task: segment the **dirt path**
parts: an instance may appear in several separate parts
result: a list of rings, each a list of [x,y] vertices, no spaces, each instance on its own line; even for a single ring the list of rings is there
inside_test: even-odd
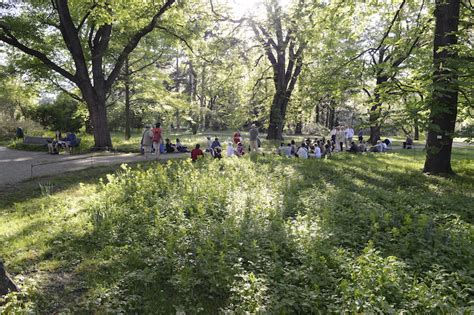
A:
[[[88,168],[93,166],[117,164],[135,162],[146,161],[155,158],[155,156],[150,156],[146,157],[143,155],[132,153],[109,154],[101,153],[73,155],[64,154],[56,155],[51,155],[44,152],[36,152],[12,150],[4,147],[0,147],[0,188],[5,185],[17,183],[30,178],[51,175]],[[160,156],[160,160],[165,160],[189,157],[187,153],[177,153],[175,154],[164,154]]]

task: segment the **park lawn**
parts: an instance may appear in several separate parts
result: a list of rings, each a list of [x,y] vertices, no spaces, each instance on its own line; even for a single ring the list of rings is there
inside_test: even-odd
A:
[[[44,313],[72,312],[91,313],[172,313],[177,311],[215,313],[219,311],[287,313],[332,312],[384,313],[406,311],[413,313],[459,313],[472,311],[474,256],[474,235],[472,206],[474,199],[474,150],[470,148],[454,148],[453,167],[458,176],[446,178],[427,176],[421,173],[424,156],[422,150],[408,150],[385,154],[338,154],[327,160],[309,160],[285,159],[271,155],[224,159],[220,161],[150,163],[143,166],[95,168],[58,177],[31,180],[0,194],[0,256],[24,289],[23,294],[9,297],[4,312],[26,310]]]

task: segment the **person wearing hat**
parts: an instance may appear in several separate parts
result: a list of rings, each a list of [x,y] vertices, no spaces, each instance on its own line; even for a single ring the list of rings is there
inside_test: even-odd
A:
[[[151,125],[147,125],[145,126],[145,130],[143,133],[141,143],[143,148],[143,152],[147,155],[152,152],[151,151],[153,143],[153,133],[151,129]]]
[[[258,149],[258,135],[259,133],[257,128],[255,124],[253,124],[252,123],[251,128],[249,131],[249,135],[250,139],[249,138],[250,143],[251,151],[257,151]]]

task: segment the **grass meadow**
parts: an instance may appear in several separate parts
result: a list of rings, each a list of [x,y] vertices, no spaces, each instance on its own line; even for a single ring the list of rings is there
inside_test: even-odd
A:
[[[454,148],[453,167],[458,176],[446,178],[422,175],[424,154],[422,150],[395,151],[387,154],[337,154],[326,160],[303,160],[283,158],[270,154],[213,160],[206,158],[194,163],[187,160],[94,168],[55,177],[33,179],[0,191],[0,255],[23,291],[8,295],[0,308],[4,313],[159,313],[166,314],[178,312],[212,314],[270,313],[274,314],[346,312],[355,313],[469,313],[473,311],[474,229],[474,152],[472,148]],[[179,135],[184,143],[206,140],[203,134],[197,136]],[[121,146],[137,146],[135,136],[130,144],[122,142]],[[231,133],[218,135],[224,139]]]

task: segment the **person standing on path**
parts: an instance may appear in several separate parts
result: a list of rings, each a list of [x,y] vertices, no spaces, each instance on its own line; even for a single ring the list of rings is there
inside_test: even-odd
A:
[[[163,144],[162,129],[159,127],[161,126],[160,123],[156,123],[156,127],[152,129],[153,135],[153,146],[155,150],[156,158],[159,159],[161,147],[162,142]]]
[[[255,124],[252,124],[251,127],[250,131],[249,129],[250,143],[251,151],[257,151],[258,149],[258,137],[259,133],[257,128]]]
[[[344,132],[345,136],[345,147],[348,148],[350,147],[353,141],[354,131],[354,130],[351,126],[347,126],[347,127]]]
[[[363,139],[363,135],[364,135],[363,129],[360,129],[358,133],[358,137],[359,143],[362,143]]]
[[[150,125],[146,125],[144,133],[143,133],[141,142],[142,144],[145,156],[146,157],[151,153],[153,142],[153,133]]]

